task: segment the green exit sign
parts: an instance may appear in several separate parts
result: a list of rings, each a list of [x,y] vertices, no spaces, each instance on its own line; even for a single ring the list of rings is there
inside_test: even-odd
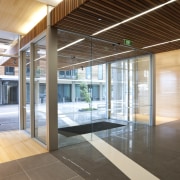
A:
[[[124,41],[124,45],[128,46],[132,46],[132,41],[128,39],[127,39],[122,40]]]

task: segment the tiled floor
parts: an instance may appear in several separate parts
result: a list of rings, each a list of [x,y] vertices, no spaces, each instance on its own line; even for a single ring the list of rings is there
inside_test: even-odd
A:
[[[0,180],[28,180],[60,180],[58,179],[66,180],[70,179],[75,180],[80,180],[84,179],[79,176],[79,175],[69,168],[63,163],[49,153],[45,153],[43,154],[37,155],[25,158],[19,159],[13,161],[0,164]]]
[[[12,132],[0,133],[0,158],[1,162],[0,167],[0,180],[24,180],[28,179],[37,180],[61,180],[66,179],[79,180],[83,179],[92,180],[121,180],[125,179],[142,180],[152,180],[156,179],[169,180],[180,180],[180,121],[175,121],[154,127],[150,127],[145,125],[131,124],[127,125],[122,131],[106,131],[110,136],[103,137],[103,139],[96,137],[94,141],[81,143],[74,145],[61,148],[59,150],[49,153],[37,144],[37,148],[32,139],[28,139],[22,132],[16,132],[14,136]]]
[[[46,149],[41,146],[27,135],[24,131],[8,131],[0,133],[0,180],[38,180],[66,180],[70,179],[75,180],[82,180],[82,178],[58,159],[49,153],[48,153]]]
[[[109,145],[109,147],[115,149],[112,151],[108,151],[104,149],[104,147],[108,148],[108,146],[101,145],[97,146],[100,141],[93,143],[86,142],[75,145],[62,148],[57,151],[51,153],[63,162],[68,166],[79,174],[86,179],[111,180],[128,179],[151,180],[155,179],[170,180],[179,180],[180,178],[180,121],[174,121],[169,123],[168,123],[154,127],[150,127],[143,125],[128,125],[123,131],[119,131],[110,136],[102,139],[104,142]],[[152,174],[152,177],[143,178],[142,171],[130,172],[134,169],[133,166],[126,166],[126,160],[117,163],[121,152],[128,158],[128,161],[131,160],[146,171]],[[123,168],[124,166],[128,167],[125,171]],[[114,152],[118,150],[119,154]],[[106,155],[106,151],[108,152]]]

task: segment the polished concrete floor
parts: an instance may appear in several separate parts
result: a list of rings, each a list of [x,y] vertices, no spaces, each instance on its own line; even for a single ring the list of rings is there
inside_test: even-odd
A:
[[[145,126],[145,125],[130,124],[125,127],[123,131],[119,131],[108,137],[104,138],[101,140],[96,140],[92,143],[86,142],[62,148],[52,153],[55,156],[85,179],[107,180],[132,179],[146,180],[150,179],[176,180],[180,180],[180,121],[175,121],[168,123],[154,127]],[[144,171],[149,172],[150,174],[143,176]],[[123,155],[129,159],[118,158]],[[111,151],[104,152],[109,148],[111,148]],[[134,167],[133,162],[139,168]],[[106,144],[104,147],[104,143]],[[99,147],[97,146],[99,143]],[[131,163],[128,165],[126,164]]]
[[[63,163],[49,153],[46,153],[38,155],[32,156],[26,158],[18,159],[13,161],[0,164],[0,180],[80,180],[84,179],[82,178],[75,172],[68,167]]]
[[[0,180],[24,180],[28,179],[37,180],[62,180],[66,179],[79,180],[83,179],[94,180],[121,180],[125,179],[142,180],[153,180],[157,179],[168,180],[180,180],[180,121],[175,121],[153,127],[140,124],[129,124],[121,130],[110,132],[112,130],[107,130],[107,135],[109,132],[109,136],[103,136],[103,138],[99,138],[101,134],[94,134],[93,141],[79,143],[79,144],[63,147],[58,150],[49,153],[39,147],[37,152],[34,142],[28,142],[33,139],[28,139],[26,136],[22,138],[22,132],[13,137],[13,133],[9,135],[8,131],[4,136],[0,136],[0,160],[2,159],[0,166]],[[2,157],[6,156],[7,161]],[[22,139],[20,143],[17,139]],[[7,140],[4,139],[7,135]],[[13,144],[13,138],[15,139]]]

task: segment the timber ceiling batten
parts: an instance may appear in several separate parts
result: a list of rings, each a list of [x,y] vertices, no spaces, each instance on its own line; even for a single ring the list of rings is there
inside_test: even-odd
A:
[[[101,33],[96,35],[98,38],[117,43],[123,43],[123,39],[129,39],[133,41],[133,46],[136,48],[141,48],[155,44],[176,39],[180,37],[180,25],[179,21],[180,17],[180,4],[178,0],[159,8],[149,13],[125,23]],[[170,1],[160,0],[152,1],[146,0],[140,1],[110,0],[109,1],[103,0],[91,0],[86,2],[62,20],[55,25],[61,29],[62,29],[74,32],[77,32],[81,34],[90,35],[116,23],[121,22],[127,19],[149,10],[165,3],[169,3]],[[163,50],[168,50],[166,45],[150,48],[147,50],[153,50],[152,53],[160,52]],[[180,47],[180,42],[173,42],[168,45],[170,50],[176,49]]]
[[[70,62],[77,67],[88,65],[89,61],[91,61],[91,49],[90,45],[92,45],[93,59],[97,59],[92,63],[95,64],[116,60],[117,58],[120,59],[147,54],[148,52],[155,53],[178,49],[180,48],[180,41],[172,41],[180,38],[180,4],[179,0],[174,1],[170,0],[138,0],[134,1],[126,0],[65,0],[51,11],[51,24],[59,29],[85,35],[85,39],[79,35],[71,35],[65,36],[62,32],[58,34],[58,48],[59,50],[58,55],[59,59],[58,63],[60,68],[64,67],[68,68],[67,66]],[[118,43],[123,44],[123,39],[130,39],[133,43],[132,47],[120,47],[115,50],[111,47],[112,43],[108,45],[103,42],[97,43],[93,42],[91,43],[87,36],[93,37],[118,44]],[[28,43],[35,34],[38,35],[39,31],[36,32],[36,26],[28,35],[22,44]],[[150,11],[154,8],[158,7],[166,2],[165,6],[159,8],[154,11]],[[106,31],[98,32],[109,27],[110,26],[114,26]],[[151,13],[145,14],[142,13],[147,12],[147,11]],[[153,46],[151,45],[161,44],[157,46]],[[44,31],[47,27],[43,26]],[[140,13],[144,15],[139,17]],[[106,46],[106,50],[102,48]],[[99,60],[98,58],[105,56]],[[170,42],[168,43],[162,44],[165,42]],[[73,42],[77,42],[72,45]],[[173,3],[166,4],[170,2]],[[113,56],[114,53],[117,54]],[[130,21],[126,20],[130,19]]]
[[[77,8],[82,4],[87,1],[90,1],[88,0],[64,0],[52,10],[51,15],[51,25],[54,26],[55,26],[56,23],[60,21]],[[21,39],[20,47],[22,48],[24,46],[46,29],[47,25],[47,16],[46,16],[31,30]]]
[[[56,23],[60,21],[72,12],[81,5],[87,1],[90,1],[88,0],[65,0],[63,1],[52,10],[51,15],[51,24],[52,26],[56,25]]]

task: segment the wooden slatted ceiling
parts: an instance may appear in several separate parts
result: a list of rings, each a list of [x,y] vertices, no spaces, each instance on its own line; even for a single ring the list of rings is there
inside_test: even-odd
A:
[[[79,36],[73,33],[72,34],[67,32],[62,31],[58,31],[58,40],[59,48],[63,47],[68,44],[78,39],[82,39],[84,37],[84,40],[74,45],[61,50],[58,53],[58,69],[66,70],[68,69],[85,67],[87,66],[101,64],[111,61],[114,61],[118,59],[127,58],[144,54],[147,54],[147,52],[134,50],[130,47],[127,47],[104,41],[96,39],[92,39],[89,37]],[[131,53],[122,53],[125,52],[128,51]]]
[[[5,66],[18,67],[18,58],[14,57],[9,58],[6,62],[5,61],[2,65],[1,63],[1,66]]]
[[[130,58],[138,56],[148,54],[144,52],[142,53],[141,51],[137,50],[138,51],[134,51],[130,53],[124,54],[119,55],[106,58],[105,58],[98,60],[91,61],[87,62],[85,60],[85,62],[80,59],[71,59],[68,57],[64,58],[66,57],[59,57],[58,60],[58,69],[60,70],[64,70],[79,69],[83,67],[92,66],[102,64],[113,61],[116,61],[118,59],[123,59]],[[81,62],[79,65],[78,62]]]
[[[77,8],[82,4],[89,0],[77,0],[79,1],[71,0],[64,0],[52,10],[51,15],[51,22],[52,26],[63,19],[64,18]],[[47,16],[44,18],[31,30],[21,39],[20,45],[21,49],[23,47],[37,36],[47,28]]]
[[[69,31],[90,36],[94,33],[116,23],[120,22],[134,16],[168,1],[166,0],[80,0],[76,1],[72,0],[65,0],[55,8],[51,14],[52,26]],[[95,37],[116,43],[122,44],[124,39],[129,39],[133,41],[133,47],[137,49],[156,44],[180,38],[180,25],[179,21],[180,17],[180,1],[176,0],[176,1],[157,10],[121,25],[117,27],[97,35]],[[59,57],[58,64],[59,62],[59,69],[70,64],[82,62],[88,59],[93,53],[93,58],[97,58],[103,56],[113,54],[114,51],[112,47],[107,51],[108,45],[102,42],[91,49],[90,44],[87,39],[79,43],[63,50],[58,53]],[[145,49],[145,51],[138,50],[123,54],[106,58],[93,62],[95,64],[111,61],[118,59],[128,58],[134,56],[146,54],[148,52],[155,53],[172,50],[180,48],[180,41]],[[58,40],[58,48],[62,47],[78,39],[78,36],[69,35],[68,37],[59,35]],[[84,62],[84,64],[75,65],[76,67],[87,66],[88,62]],[[121,48],[116,52],[122,52],[127,50],[129,48]],[[102,49],[106,46],[106,50]]]
[[[81,34],[90,35],[102,29],[114,24],[122,21],[145,11],[163,3],[167,2],[167,0],[139,0],[135,1],[119,0],[90,0],[85,3],[78,8],[62,20],[55,24],[56,27],[74,32],[77,32]],[[136,48],[140,48],[176,39],[180,38],[180,4],[178,0],[177,1],[163,7],[157,10],[145,15],[107,31],[95,36],[101,39],[104,39],[108,41],[119,43],[123,43],[123,39],[129,39],[133,41],[133,46]],[[149,48],[148,51],[155,53],[165,51],[172,50],[180,48],[180,41],[166,45]],[[97,20],[100,18],[102,20]]]
[[[68,15],[77,8],[88,0],[65,0],[63,1],[52,10],[51,15],[51,23],[53,27],[57,22],[59,22],[60,21]]]

